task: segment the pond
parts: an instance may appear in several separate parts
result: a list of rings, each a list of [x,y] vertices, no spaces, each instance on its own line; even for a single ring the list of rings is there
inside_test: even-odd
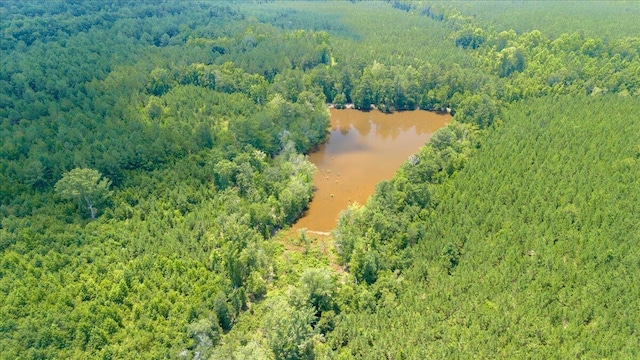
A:
[[[334,228],[340,212],[354,202],[365,204],[367,199],[374,191],[376,185],[383,180],[392,178],[396,170],[430,138],[431,134],[448,123],[452,117],[447,114],[440,114],[421,110],[398,112],[386,114],[376,110],[365,112],[349,109],[342,110],[331,109],[331,126],[329,139],[309,155],[310,161],[316,165],[318,169],[314,179],[314,196],[306,212],[293,227],[294,230],[305,228],[313,232],[328,232]]]

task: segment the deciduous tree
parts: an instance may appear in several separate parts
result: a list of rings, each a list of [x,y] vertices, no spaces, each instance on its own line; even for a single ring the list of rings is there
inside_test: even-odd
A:
[[[76,168],[64,174],[62,178],[55,184],[55,190],[62,198],[76,200],[81,204],[86,206],[90,213],[91,219],[95,219],[97,209],[96,205],[105,199],[110,195],[109,186],[110,188],[110,181],[102,176],[100,172],[96,170],[87,168]]]

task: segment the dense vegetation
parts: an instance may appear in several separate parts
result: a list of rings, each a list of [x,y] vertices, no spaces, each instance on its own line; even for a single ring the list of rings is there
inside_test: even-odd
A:
[[[230,42],[241,42],[249,28],[262,27],[274,34],[268,41],[283,43],[292,50],[279,70],[321,64],[324,37],[318,34],[280,32],[268,26],[243,21],[243,15],[225,6],[171,2],[160,4],[82,2],[77,3],[4,2],[3,9],[1,197],[2,207],[0,291],[3,357],[126,357],[133,352],[155,358],[202,352],[199,348],[215,345],[249,303],[264,296],[268,279],[273,276],[270,246],[262,244],[267,237],[299,216],[312,195],[311,180],[315,168],[301,154],[325,139],[329,116],[322,93],[304,88],[278,90],[280,79],[267,79],[268,71],[248,73],[230,62],[236,56],[242,64],[240,44],[227,45],[234,50],[216,62],[222,51],[206,41],[227,34]],[[299,52],[314,58],[293,59]],[[303,44],[285,41],[295,35]],[[319,48],[317,57],[306,47]]]
[[[99,1],[84,2],[4,1],[0,10],[0,358],[423,358],[460,356],[490,358],[639,358],[640,252],[634,246],[640,238],[640,39],[635,19],[640,10],[636,3],[544,4],[529,2],[273,2],[261,3]],[[339,273],[303,233],[304,253],[286,252],[277,233],[300,217],[311,198],[314,167],[304,156],[327,137],[327,102],[389,112],[420,108],[454,113],[454,120],[399,169],[393,180],[381,182],[367,204],[346,208],[334,230],[335,255],[345,271]]]
[[[455,9],[462,13],[482,19],[483,23],[497,31],[506,31],[513,30],[518,33],[540,30],[554,39],[565,33],[579,33],[592,38],[598,38],[604,41],[627,37],[636,37],[640,30],[640,24],[635,20],[640,14],[640,8],[631,2],[624,1],[610,2],[598,0],[587,2],[577,2],[551,1],[542,6],[534,1],[525,1],[491,2],[459,1]]]
[[[428,146],[418,155],[419,163],[404,165],[392,182],[381,185],[366,207],[344,214],[336,232],[344,260],[365,289],[379,295],[373,305],[363,306],[354,298],[359,310],[346,316],[328,341],[342,353],[361,358],[383,358],[390,355],[406,358],[439,358],[462,354],[491,358],[570,358],[637,358],[640,354],[639,314],[640,251],[634,246],[639,239],[640,169],[640,128],[637,98],[571,96],[537,99],[509,107],[502,126],[484,139],[483,147],[445,187],[433,188],[427,171],[433,152]],[[411,200],[416,175],[428,206],[415,206]]]

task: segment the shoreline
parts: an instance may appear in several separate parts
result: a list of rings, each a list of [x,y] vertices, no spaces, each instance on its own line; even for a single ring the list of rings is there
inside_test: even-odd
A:
[[[357,109],[353,103],[348,103],[344,105],[344,108],[340,108],[336,107],[334,103],[327,103],[327,108],[330,109],[343,110],[350,109],[362,111],[369,111],[367,110]],[[418,107],[414,109],[409,109],[395,110],[392,112],[401,111],[409,111],[422,110],[429,111],[437,113],[443,113],[452,114],[452,109],[449,107],[445,108],[444,111],[436,110],[428,110],[422,109]],[[371,104],[371,106],[370,110],[381,110],[373,104]]]

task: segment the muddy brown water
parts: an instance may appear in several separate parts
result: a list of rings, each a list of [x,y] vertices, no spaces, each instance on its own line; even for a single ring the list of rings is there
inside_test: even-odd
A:
[[[368,198],[374,191],[376,184],[385,179],[391,179],[398,168],[428,140],[433,132],[447,124],[452,119],[450,115],[417,110],[385,114],[376,110],[365,112],[349,109],[341,110],[331,109],[331,124],[330,135],[327,141],[309,155],[310,161],[316,165],[318,169],[314,179],[314,196],[302,218],[293,226],[293,230],[305,228],[311,232],[329,232],[334,228],[340,212],[354,202],[365,204]]]

